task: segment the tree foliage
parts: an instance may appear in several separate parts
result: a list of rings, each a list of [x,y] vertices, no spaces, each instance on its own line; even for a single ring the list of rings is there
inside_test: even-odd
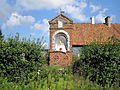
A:
[[[109,42],[105,43],[94,43],[84,47],[81,55],[79,60],[75,62],[74,63],[73,68],[74,72],[78,72],[78,73],[83,75],[84,76],[89,78],[90,80],[95,81],[100,84],[102,85],[109,84],[109,85],[116,84],[116,83],[119,84],[120,76],[119,72],[120,70],[120,43],[118,42]]]
[[[0,28],[0,40],[3,40],[4,36],[2,34],[2,30]]]
[[[43,66],[47,64],[46,63],[45,59],[42,54],[42,52],[44,49],[42,45],[43,45],[43,42],[41,40],[33,41],[25,39],[20,40],[19,37],[19,35],[14,36],[16,37],[12,37],[5,39],[7,40],[0,40],[0,71],[1,69],[0,73],[1,75],[6,76],[12,79],[18,78],[23,79],[21,78],[27,74],[25,73],[28,73],[33,71],[37,71],[38,69],[42,69]]]

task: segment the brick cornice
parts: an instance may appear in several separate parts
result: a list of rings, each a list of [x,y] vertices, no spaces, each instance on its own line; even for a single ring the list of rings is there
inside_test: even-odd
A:
[[[73,29],[73,27],[65,27],[61,28],[56,27],[52,28],[49,28],[50,30],[55,29],[60,30],[63,29],[61,30],[68,29]]]

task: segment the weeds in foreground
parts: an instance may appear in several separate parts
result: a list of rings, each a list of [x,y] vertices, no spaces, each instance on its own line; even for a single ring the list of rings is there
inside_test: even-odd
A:
[[[82,76],[81,78],[76,75],[74,76],[73,76],[66,67],[64,70],[64,68],[57,66],[52,66],[54,67],[48,66],[50,67],[47,67],[44,73],[44,75],[42,71],[34,72],[27,75],[29,76],[25,77],[24,81],[21,82],[21,81],[17,83],[15,82],[8,82],[8,81],[7,77],[6,79],[0,78],[0,90],[114,90],[114,88],[107,86],[103,87],[98,85],[95,83],[88,81],[90,80],[85,80]]]

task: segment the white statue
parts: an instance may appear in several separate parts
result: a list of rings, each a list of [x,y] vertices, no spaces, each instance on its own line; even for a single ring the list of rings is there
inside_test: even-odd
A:
[[[59,51],[66,52],[67,51],[64,43],[60,40],[59,40],[57,45],[56,46],[56,50]]]

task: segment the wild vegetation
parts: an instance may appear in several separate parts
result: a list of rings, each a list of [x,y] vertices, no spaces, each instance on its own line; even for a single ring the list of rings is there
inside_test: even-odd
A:
[[[26,39],[20,39],[18,33],[16,36],[7,38],[5,39],[2,34],[1,32],[0,35],[0,90],[110,90],[119,89],[119,72],[120,66],[119,62],[120,58],[120,43],[107,43],[102,45],[97,43],[86,46],[82,51],[81,57],[74,61],[73,65],[67,67],[55,66],[50,66],[46,63],[48,63],[47,59],[43,53],[44,50],[42,38],[35,41],[34,40]]]
[[[88,81],[90,80],[85,80],[84,78],[77,76],[73,76],[68,69],[64,68],[62,68],[59,66],[53,66],[51,67],[47,67],[45,71],[42,71],[38,70],[38,72],[35,72],[29,73],[26,77],[25,76],[23,81],[20,81],[16,83],[17,82],[11,82],[7,80],[9,79],[5,78],[0,78],[0,87],[1,85],[0,89],[3,90],[114,90],[114,88],[112,87],[107,86],[103,87],[99,85],[98,85],[95,83]]]
[[[33,71],[37,71],[37,70],[42,68],[45,64],[46,63],[43,56],[42,55],[41,51],[43,50],[42,44],[40,40],[36,41],[36,42],[24,39],[22,40],[19,39],[19,35],[16,35],[18,36],[8,38],[5,40],[1,40],[0,43],[0,63],[1,61],[0,65],[1,71],[0,71],[2,76],[4,76],[14,81],[14,80],[21,79],[22,81],[22,77],[26,76],[27,74],[28,73]]]
[[[87,78],[92,81],[96,82],[100,85],[104,86],[106,85],[118,87],[120,86],[120,42],[116,39],[114,38],[116,37],[112,37],[111,40],[108,41],[103,43],[102,44],[97,42],[98,43],[91,43],[90,45],[84,46],[83,51],[82,49],[82,53],[79,59],[75,63],[74,61],[73,68],[73,72],[75,73],[79,73],[80,75],[85,77],[86,78]]]

